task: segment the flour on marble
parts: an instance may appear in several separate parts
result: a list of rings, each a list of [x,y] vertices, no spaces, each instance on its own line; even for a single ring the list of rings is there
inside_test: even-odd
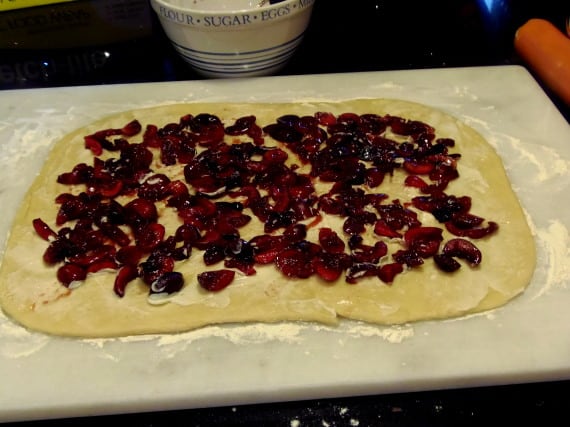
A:
[[[492,130],[486,121],[474,117],[463,115],[462,120],[471,126],[484,130],[486,139],[495,149],[502,153],[508,153],[509,155],[505,162],[505,166],[508,170],[519,163],[524,163],[526,173],[533,173],[532,178],[526,180],[530,182],[541,183],[567,175],[570,170],[570,161],[562,158],[556,150],[548,146],[542,144],[522,141],[521,139],[504,133],[500,133]],[[534,172],[528,167],[531,166],[535,168]]]
[[[519,158],[511,159],[512,163],[522,162],[526,164],[528,173],[533,171],[527,166],[532,166],[535,170],[532,182],[539,184],[562,177],[567,176],[570,169],[570,161],[561,158],[558,152],[550,147],[538,144],[523,143],[520,139],[501,134],[500,141],[501,144],[508,144],[513,152],[517,154]],[[493,137],[489,140],[496,145]]]
[[[180,334],[166,335],[159,336],[157,340],[157,346],[161,347],[180,342],[191,343],[197,340],[214,337],[223,338],[234,344],[243,344],[247,345],[252,344],[263,343],[269,341],[278,341],[290,343],[300,342],[302,339],[301,332],[305,329],[305,325],[290,323],[266,324],[253,323],[248,325],[238,326],[231,325],[225,326],[211,326]]]
[[[456,86],[452,88],[452,94],[459,97],[463,98],[467,98],[471,101],[475,102],[479,100],[478,96],[472,92],[469,86]]]
[[[337,326],[329,326],[301,323],[279,323],[275,324],[255,323],[250,325],[236,326],[232,325],[226,326],[215,326],[207,327],[181,334],[167,335],[162,335],[158,338],[157,345],[162,346],[182,341],[187,342],[192,342],[199,339],[215,337],[223,338],[235,344],[250,344],[263,343],[269,341],[278,341],[290,343],[298,343],[303,341],[307,332],[319,332],[336,333],[353,338],[366,337],[379,337],[391,343],[398,343],[414,335],[412,326],[401,326],[385,327],[356,322],[348,321]]]
[[[546,278],[542,286],[535,297],[535,298],[543,294],[556,286],[567,286],[570,278],[570,235],[567,227],[558,220],[552,220],[548,226],[536,230],[539,243],[546,254],[546,260],[545,264],[548,266],[546,270]]]
[[[361,322],[347,321],[335,326],[328,326],[298,322],[268,323],[255,323],[243,325],[219,325],[209,326],[178,334],[148,335],[103,339],[88,339],[82,340],[98,348],[104,348],[107,343],[115,342],[128,343],[146,341],[154,342],[158,348],[170,353],[169,357],[202,340],[217,338],[226,340],[233,344],[242,345],[263,344],[269,342],[282,342],[290,344],[298,344],[303,342],[313,333],[323,333],[338,334],[345,338],[355,339],[375,337],[380,338],[389,343],[394,344],[400,343],[414,336],[414,330],[410,325],[386,326],[371,325]]]
[[[39,351],[48,343],[50,338],[46,335],[31,332],[26,329],[15,324],[8,319],[2,314],[0,314],[0,357],[8,359],[14,359],[29,356]]]
[[[407,339],[414,337],[414,328],[410,325],[398,325],[386,327],[373,325],[364,323],[360,323],[348,322],[344,328],[340,328],[342,333],[352,337],[379,337],[392,344],[400,343]]]
[[[371,87],[374,89],[384,89],[397,90],[401,90],[405,87],[392,81],[387,81],[380,84],[374,85]]]
[[[549,193],[553,198],[560,197],[565,197],[570,183],[570,160],[564,158],[553,148],[536,141],[525,141],[507,134],[494,131],[488,123],[480,119],[464,115],[462,121],[472,126],[477,127],[485,132],[487,141],[502,155],[507,173],[511,176],[525,177],[516,181],[525,181],[525,185],[515,189],[522,202],[533,197],[537,190]],[[567,286],[570,281],[570,240],[568,227],[560,216],[561,212],[548,212],[547,218],[538,224],[534,222],[531,214],[525,209],[526,218],[537,243],[538,254],[537,273],[534,281],[538,288],[533,298],[538,297],[556,287]]]

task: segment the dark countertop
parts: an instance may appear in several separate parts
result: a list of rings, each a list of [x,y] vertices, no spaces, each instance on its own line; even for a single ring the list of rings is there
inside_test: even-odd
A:
[[[441,0],[436,2],[401,0],[361,0],[350,2],[335,0],[317,0],[311,25],[299,50],[290,63],[280,74],[311,74],[427,68],[523,64],[513,49],[514,31],[531,17],[546,18],[562,29],[565,17],[570,15],[569,6],[558,0],[525,1],[493,0]],[[570,392],[570,381],[562,377],[560,381],[452,390],[440,390],[295,402],[186,410],[146,414],[130,414],[76,419],[23,422],[20,426],[93,426],[113,422],[141,427],[262,425],[303,426],[398,426],[416,425],[440,426],[530,423],[550,424],[566,415],[566,397]],[[112,35],[88,43],[72,37],[58,38],[45,47],[47,36],[27,35],[25,27],[30,21],[12,20],[7,28],[6,19],[21,16],[21,12],[0,12],[0,89],[24,89],[44,87],[199,79],[174,53],[145,1],[99,1],[112,8],[129,3],[141,17],[130,33],[116,34],[120,41],[108,40]],[[563,104],[557,96],[544,88],[561,113],[570,121],[570,107]],[[29,9],[26,13],[37,11],[44,8]]]
[[[434,427],[461,427],[533,425],[547,426],[564,425],[564,418],[567,414],[567,396],[570,389],[570,381],[500,386],[452,390],[380,395],[279,403],[133,414],[16,423],[8,425],[15,427],[92,427],[113,424],[140,427],[223,427],[235,426],[308,427],[376,427],[411,426]]]
[[[563,31],[569,6],[555,0],[532,1],[528,0],[441,0],[436,4],[419,0],[360,0],[347,9],[340,0],[320,0],[315,5],[311,23],[300,47],[288,65],[279,74],[288,75],[451,67],[518,64],[525,65],[513,49],[513,39],[516,29],[532,17],[546,18]],[[143,0],[81,0],[73,3],[89,5],[95,4],[107,14],[128,13],[121,28],[117,28],[117,21],[89,23],[87,16],[66,17],[67,21],[59,17],[56,25],[33,26],[38,22],[43,22],[42,15],[58,10],[58,6],[48,6],[0,13],[0,90],[41,87],[201,79],[176,54],[166,38],[147,2]],[[566,117],[570,108],[544,88]]]

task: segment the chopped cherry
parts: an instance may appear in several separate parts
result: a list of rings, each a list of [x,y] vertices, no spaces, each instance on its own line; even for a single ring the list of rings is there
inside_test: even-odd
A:
[[[206,290],[215,292],[223,289],[227,287],[234,279],[235,275],[235,271],[226,269],[222,269],[220,270],[208,271],[199,273],[197,277],[199,285]]]
[[[47,241],[53,240],[53,239],[57,238],[57,233],[50,228],[44,221],[39,218],[33,219],[33,226],[37,234],[43,239]]]
[[[115,294],[122,298],[125,294],[125,290],[127,285],[131,282],[137,278],[138,274],[136,266],[130,265],[125,265],[120,268],[115,278],[114,285],[114,290]]]
[[[427,258],[434,255],[438,252],[441,240],[443,240],[442,229],[435,227],[415,227],[410,229],[405,233],[404,238],[409,248],[415,251],[419,255],[424,258]]]
[[[453,221],[445,222],[445,226],[448,231],[453,234],[460,237],[467,237],[475,239],[483,238],[494,233],[498,230],[499,226],[496,222],[490,221],[486,227],[463,228],[456,225]]]
[[[434,260],[438,268],[443,271],[451,273],[457,270],[461,267],[460,263],[456,261],[453,257],[446,254],[437,254],[434,256]]]
[[[339,237],[337,233],[330,228],[327,227],[319,228],[319,232],[318,236],[320,245],[322,246],[324,251],[332,253],[340,253],[344,252],[345,244],[343,240]]]
[[[455,238],[450,240],[445,244],[443,249],[443,253],[448,256],[461,258],[466,260],[473,266],[479,265],[482,259],[482,255],[480,251],[474,244],[467,240],[460,238]]]
[[[403,272],[403,264],[398,262],[392,263],[382,265],[378,270],[378,276],[383,282],[388,283],[392,283],[397,275]]]
[[[275,264],[277,267],[285,276],[290,277],[306,278],[310,276],[314,273],[314,266],[312,262],[312,258],[309,253],[301,248],[294,247],[282,251],[278,253],[275,259]]]
[[[377,276],[379,272],[379,268],[377,264],[373,263],[355,263],[350,266],[345,278],[346,282],[351,284],[355,284],[361,279],[365,277]]]
[[[164,293],[171,294],[179,291],[183,287],[184,283],[184,279],[182,274],[178,272],[166,272],[158,277],[150,286],[150,293]]]
[[[142,128],[142,127],[139,121],[135,119],[130,122],[124,126],[121,130],[122,135],[127,136],[133,136],[140,132]]]
[[[66,286],[70,286],[74,282],[79,282],[84,281],[87,275],[87,272],[85,268],[76,264],[66,263],[59,268],[57,272],[57,277],[60,282]]]
[[[184,277],[174,270],[176,262],[187,259],[193,248],[201,250],[206,266],[223,261],[225,269],[198,273],[199,286],[211,291],[222,290],[234,280],[235,269],[246,275],[256,274],[255,264],[272,264],[287,277],[306,278],[315,274],[328,282],[335,282],[344,272],[347,283],[357,283],[360,278],[376,276],[383,283],[392,283],[405,268],[415,268],[431,257],[440,270],[452,272],[460,267],[457,257],[477,266],[481,262],[481,252],[469,240],[490,236],[498,230],[498,224],[471,213],[471,198],[444,193],[450,182],[460,177],[457,168],[461,155],[448,152],[456,144],[449,138],[436,138],[435,130],[426,123],[388,115],[317,112],[313,116],[283,115],[261,129],[254,115],[246,115],[225,126],[217,116],[206,113],[185,116],[160,128],[150,124],[143,128],[136,119],[118,128],[102,129],[84,137],[85,147],[94,154],[93,164],[79,163],[70,171],[58,175],[57,182],[75,189],[57,196],[56,233],[40,218],[32,220],[36,233],[49,244],[42,257],[47,264],[59,266],[58,279],[66,286],[102,269],[117,269],[114,292],[123,297],[127,284],[139,277],[150,288],[149,293],[175,292],[183,287]],[[407,174],[403,185],[420,194],[401,204],[398,199],[386,204],[389,195],[378,192],[385,178],[400,171]],[[344,236],[328,227],[320,227],[316,243],[307,240],[308,231],[322,223],[324,214],[341,218]],[[169,236],[160,221],[163,208],[175,210],[182,224]],[[246,242],[239,231],[253,220],[261,221],[263,232]],[[418,218],[417,210],[431,213],[442,227],[425,227]],[[394,263],[380,262],[388,253],[387,238],[402,247],[391,252]],[[316,194],[315,183],[332,183],[328,193]],[[444,229],[459,237],[448,241],[440,252]],[[171,177],[153,167],[172,167],[181,165]],[[277,146],[264,146],[265,137],[272,137]],[[100,156],[104,151],[117,154],[104,160]],[[122,196],[129,196],[131,201],[121,205]],[[305,165],[310,172],[301,174],[299,168]],[[377,240],[365,243],[364,236]],[[373,236],[364,233],[373,228]]]

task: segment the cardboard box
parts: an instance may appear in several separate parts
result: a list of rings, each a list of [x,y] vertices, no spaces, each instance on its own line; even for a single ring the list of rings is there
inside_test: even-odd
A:
[[[148,0],[76,0],[60,2],[41,6],[20,8],[0,12],[0,49],[25,49],[29,50],[48,49],[63,49],[110,44],[144,37],[150,35],[152,31],[151,9]]]
[[[65,2],[72,1],[76,0],[0,0],[0,11],[28,8],[29,7],[33,7]]]

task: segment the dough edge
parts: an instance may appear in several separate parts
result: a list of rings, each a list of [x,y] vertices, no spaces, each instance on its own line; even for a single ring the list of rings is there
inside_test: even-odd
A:
[[[217,104],[201,102],[160,106],[128,111],[103,118],[71,133],[55,143],[44,166],[27,193],[14,221],[0,270],[0,305],[8,316],[25,327],[50,334],[81,337],[102,337],[181,332],[212,324],[243,322],[310,321],[335,325],[343,317],[379,324],[398,324],[424,320],[450,318],[500,307],[525,290],[533,274],[536,260],[534,240],[519,202],[512,189],[501,160],[493,148],[475,130],[448,114],[429,106],[406,101],[382,99],[359,99],[329,102],[259,103]],[[319,280],[290,281],[275,271],[275,280],[268,283],[255,283],[255,276],[248,277],[253,286],[227,287],[230,302],[224,306],[201,304],[185,305],[170,303],[156,306],[148,303],[145,285],[130,284],[124,298],[118,299],[105,279],[115,275],[102,273],[89,278],[87,282],[71,292],[56,282],[54,269],[44,267],[40,260],[47,243],[34,235],[30,220],[39,216],[48,219],[55,217],[56,206],[46,195],[54,196],[64,191],[52,184],[55,176],[82,161],[90,162],[91,156],[83,146],[83,136],[103,128],[121,127],[136,117],[143,125],[150,123],[160,125],[177,120],[184,114],[206,112],[218,115],[226,123],[242,115],[255,114],[260,122],[270,115],[275,118],[283,114],[311,114],[318,111],[390,114],[423,121],[435,127],[438,137],[450,136],[457,140],[456,150],[463,154],[460,164],[479,170],[493,187],[492,191],[474,196],[473,212],[500,223],[499,235],[475,242],[484,254],[483,264],[474,270],[465,265],[454,275],[443,275],[428,265],[401,275],[389,286],[375,280],[352,285],[344,283],[326,284]],[[20,259],[23,253],[29,254],[24,265]]]

